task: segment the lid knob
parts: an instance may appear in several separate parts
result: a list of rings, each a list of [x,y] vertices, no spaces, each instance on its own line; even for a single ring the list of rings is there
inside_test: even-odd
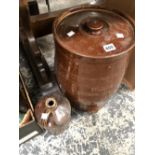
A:
[[[90,29],[88,30],[94,31],[98,31],[102,29],[103,28],[103,24],[102,20],[98,19],[93,19],[91,20],[86,23],[88,28]]]

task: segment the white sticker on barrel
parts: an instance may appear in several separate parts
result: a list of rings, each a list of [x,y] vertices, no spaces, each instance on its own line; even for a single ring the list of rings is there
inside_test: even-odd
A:
[[[116,37],[119,38],[124,38],[124,34],[122,33],[116,33]]]
[[[114,44],[112,43],[108,44],[103,46],[103,47],[106,52],[110,52],[116,50],[116,48]]]
[[[41,119],[46,120],[48,119],[49,115],[49,113],[42,113],[41,118]]]
[[[73,37],[71,36],[75,35],[75,32],[71,30],[71,31],[67,33],[68,38],[69,37]]]
[[[94,1],[90,2],[90,4],[95,4],[96,2],[96,0],[92,0]]]

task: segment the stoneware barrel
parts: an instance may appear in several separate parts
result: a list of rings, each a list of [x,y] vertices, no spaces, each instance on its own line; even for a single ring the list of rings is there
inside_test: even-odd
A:
[[[53,30],[56,48],[55,61],[55,71],[58,83],[62,91],[68,97],[71,102],[72,106],[83,111],[94,112],[98,111],[104,105],[105,101],[117,91],[121,83],[128,65],[129,57],[134,47],[134,24],[132,19],[122,13],[105,9],[101,7],[97,6],[80,6],[82,7],[73,8],[67,11],[62,14],[55,20]]]

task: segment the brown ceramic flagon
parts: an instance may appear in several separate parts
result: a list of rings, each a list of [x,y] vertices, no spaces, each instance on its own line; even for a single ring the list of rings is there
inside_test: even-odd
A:
[[[70,121],[71,115],[71,109],[69,101],[59,93],[53,93],[52,96],[48,96],[44,97],[39,101],[35,107],[35,116],[37,120],[37,121],[41,127],[47,130],[52,134],[59,134],[65,130],[68,126]]]
[[[70,10],[65,12],[61,15],[55,20],[54,25],[53,31],[55,40],[56,47],[55,64],[55,70],[58,83],[61,89],[70,100],[72,105],[73,106],[81,110],[91,112],[95,112],[99,110],[104,104],[107,99],[116,92],[120,85],[124,76],[128,64],[129,56],[134,46],[134,25],[132,19],[128,17],[121,13],[116,12],[107,10],[103,8],[96,6],[81,6],[83,7],[74,8]]]

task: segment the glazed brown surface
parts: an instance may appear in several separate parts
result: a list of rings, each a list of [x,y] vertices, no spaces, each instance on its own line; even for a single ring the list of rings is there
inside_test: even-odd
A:
[[[58,82],[61,88],[66,95],[71,101],[71,104],[78,109],[91,112],[95,112],[101,108],[106,100],[112,95],[116,92],[121,83],[125,73],[128,64],[130,53],[134,46],[134,35],[133,33],[134,27],[132,22],[123,16],[117,14],[111,11],[111,16],[121,16],[120,18],[124,21],[128,23],[127,29],[125,30],[120,29],[122,33],[128,34],[129,41],[125,41],[125,46],[122,45],[120,46],[122,38],[117,40],[116,47],[120,47],[116,50],[106,53],[103,49],[99,48],[102,43],[101,40],[97,40],[95,37],[101,38],[105,41],[104,35],[99,35],[103,33],[102,32],[96,35],[91,36],[92,34],[81,35],[82,41],[87,38],[86,43],[84,47],[78,34],[73,38],[71,39],[73,44],[69,44],[68,38],[64,39],[65,38],[63,33],[56,32],[59,30],[59,23],[61,26],[61,22],[65,18],[67,19],[70,13],[68,11],[58,18],[55,22],[54,27],[54,31],[56,47],[55,65],[56,69],[56,74]],[[120,25],[119,21],[117,27],[117,20],[111,21],[110,19],[111,27],[113,26],[117,28],[112,30],[118,30]],[[114,42],[112,34],[116,31],[113,31],[108,33],[112,35],[108,37]],[[94,6],[90,10],[98,10],[98,6],[96,9]],[[84,7],[81,9],[86,11],[89,7]],[[91,51],[89,47],[93,47],[95,49]],[[101,26],[102,27],[99,23],[100,26],[96,26],[99,30]],[[93,24],[93,29],[97,29],[96,28]],[[75,9],[75,12],[78,12],[78,9]],[[74,13],[74,9],[70,12]],[[65,31],[59,31],[62,32],[67,32]],[[81,11],[80,7],[79,10]]]
[[[58,45],[57,44],[56,61],[56,71],[57,79],[60,85],[60,87],[67,96],[71,101],[71,104],[77,108],[86,111],[96,111],[100,109],[103,105],[103,101],[107,99],[114,93],[116,92],[121,82],[125,72],[127,65],[129,56],[128,53],[115,58],[103,60],[104,59],[99,59],[83,58],[65,51]]]
[[[74,12],[70,15],[66,17],[61,21],[59,21],[59,25],[56,30],[57,36],[58,34],[58,39],[62,46],[66,49],[75,53],[75,54],[79,54],[85,56],[98,57],[102,57],[114,55],[122,52],[128,49],[134,42],[134,30],[130,22],[126,19],[121,16],[120,15],[113,12],[101,9],[97,9],[97,10],[92,9],[92,10],[84,10]],[[109,44],[113,44],[116,48],[116,49],[110,52],[107,52],[104,48],[104,46]]]
[[[35,116],[39,125],[47,130],[52,134],[58,134],[64,131],[68,126],[70,121],[71,113],[71,109],[69,101],[65,98],[58,92],[56,92],[50,96],[44,97],[39,101],[35,108]],[[47,119],[43,118],[46,117],[43,115],[48,115]],[[53,100],[56,103],[54,104],[53,104]],[[48,100],[50,104],[48,105]],[[52,102],[50,102],[51,100]],[[49,112],[49,116],[48,114]]]

